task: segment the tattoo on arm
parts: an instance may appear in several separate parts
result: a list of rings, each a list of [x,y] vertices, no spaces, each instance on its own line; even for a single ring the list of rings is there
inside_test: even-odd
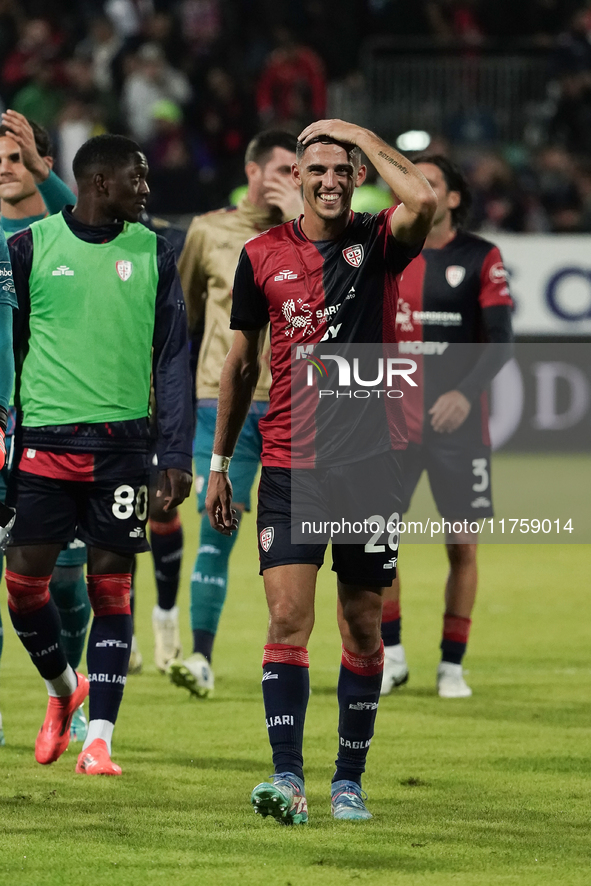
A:
[[[378,155],[384,158],[387,162],[396,167],[404,174],[408,174],[408,168],[401,164],[396,160],[383,151],[378,151]]]

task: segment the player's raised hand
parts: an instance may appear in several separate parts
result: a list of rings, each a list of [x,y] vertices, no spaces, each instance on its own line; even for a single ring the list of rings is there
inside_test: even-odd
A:
[[[45,181],[49,176],[51,169],[39,154],[37,149],[33,130],[25,116],[16,111],[10,109],[2,113],[2,122],[10,131],[21,150],[23,164],[32,174],[37,183]]]
[[[431,425],[434,430],[439,433],[451,433],[461,426],[466,419],[471,409],[471,405],[467,398],[458,390],[453,390],[447,392],[439,397],[434,404],[428,411],[431,416]]]
[[[232,500],[232,485],[227,472],[211,471],[209,477],[208,487],[205,505],[211,526],[220,533],[229,536],[238,529],[238,520],[236,512],[231,506]]]
[[[303,202],[301,195],[300,188],[291,177],[289,177],[278,173],[271,177],[266,185],[264,193],[265,200],[269,205],[278,207],[281,211],[285,220],[290,220],[299,216],[304,211]]]
[[[325,136],[340,142],[358,145],[359,143],[358,139],[368,132],[366,130],[354,124],[337,119],[315,121],[307,127],[298,135],[298,140],[305,145],[309,143],[313,139]]]
[[[159,473],[157,490],[156,493],[157,497],[164,500],[163,510],[168,511],[179,505],[187,498],[190,493],[192,484],[192,476],[188,472],[178,469],[170,468]]]

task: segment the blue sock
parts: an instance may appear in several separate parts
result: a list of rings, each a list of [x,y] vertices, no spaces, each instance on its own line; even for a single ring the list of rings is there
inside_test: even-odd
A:
[[[67,659],[72,668],[76,670],[81,660],[84,648],[91,609],[86,583],[81,566],[74,567],[56,566],[52,575],[49,588],[60,614],[62,646],[66,654]]]
[[[94,616],[88,640],[87,655],[88,676],[91,686],[89,701],[89,720],[103,719],[115,724],[122,697],[126,679],[131,648],[132,630],[131,614]]]
[[[211,527],[208,518],[204,517],[201,522],[200,535],[200,544],[193,574],[191,580],[191,626],[194,633],[194,652],[200,652],[210,659],[213,644],[227,592],[228,561],[237,536],[236,531],[230,536],[223,536]],[[210,635],[206,644],[202,644],[204,632]]]
[[[308,654],[306,648],[282,644],[266,644],[264,653],[262,686],[267,729],[272,751],[274,770],[277,773],[289,771],[303,780],[303,738],[305,717],[309,694],[309,679]]]
[[[150,519],[150,537],[157,589],[157,598],[158,606],[164,610],[171,610],[175,605],[178,592],[183,552],[183,530],[178,513],[171,522],[166,523]]]
[[[352,780],[361,786],[361,777],[365,769],[366,757],[374,732],[374,726],[380,694],[383,671],[383,643],[378,652],[369,656],[356,655],[347,651],[344,647],[337,689],[339,705],[339,748],[333,782],[343,779]]]

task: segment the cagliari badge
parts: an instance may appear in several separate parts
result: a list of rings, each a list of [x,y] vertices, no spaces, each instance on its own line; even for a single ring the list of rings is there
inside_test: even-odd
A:
[[[125,260],[120,260],[116,262],[116,269],[119,276],[122,281],[127,281],[130,277],[132,273],[133,269],[132,262]]]
[[[343,251],[343,256],[350,265],[354,267],[359,267],[363,261],[364,255],[363,246],[359,244],[347,247]]]
[[[452,266],[448,266],[445,272],[446,279],[448,283],[452,288],[456,288],[464,279],[466,270],[463,266],[453,265]]]

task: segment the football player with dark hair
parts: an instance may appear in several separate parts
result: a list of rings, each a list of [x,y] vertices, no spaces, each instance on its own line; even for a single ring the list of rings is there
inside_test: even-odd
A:
[[[433,352],[422,347],[422,343],[439,342],[449,348],[443,357],[425,357],[422,402],[414,414],[406,414],[411,443],[401,455],[403,474],[403,512],[407,509],[423,470],[427,471],[437,508],[446,521],[473,521],[493,515],[490,482],[490,447],[486,407],[481,401],[492,379],[512,354],[511,300],[501,254],[495,245],[462,229],[472,204],[469,188],[460,169],[443,155],[428,155],[414,160],[417,167],[425,176],[438,197],[437,209],[422,252],[405,270],[400,280],[397,319],[397,341],[413,343],[411,354]],[[468,697],[473,693],[463,678],[462,661],[466,649],[477,588],[476,533],[449,534],[445,543],[450,568],[446,583],[440,663],[437,672],[437,693],[444,698]],[[400,636],[400,580],[398,576],[385,592],[382,628],[385,651],[385,662],[382,695],[408,680],[408,668]],[[476,362],[467,364],[458,377],[443,360],[454,359],[457,367],[467,351],[460,346],[478,342],[492,343],[492,348],[482,348]],[[455,386],[447,388],[453,377]]]

